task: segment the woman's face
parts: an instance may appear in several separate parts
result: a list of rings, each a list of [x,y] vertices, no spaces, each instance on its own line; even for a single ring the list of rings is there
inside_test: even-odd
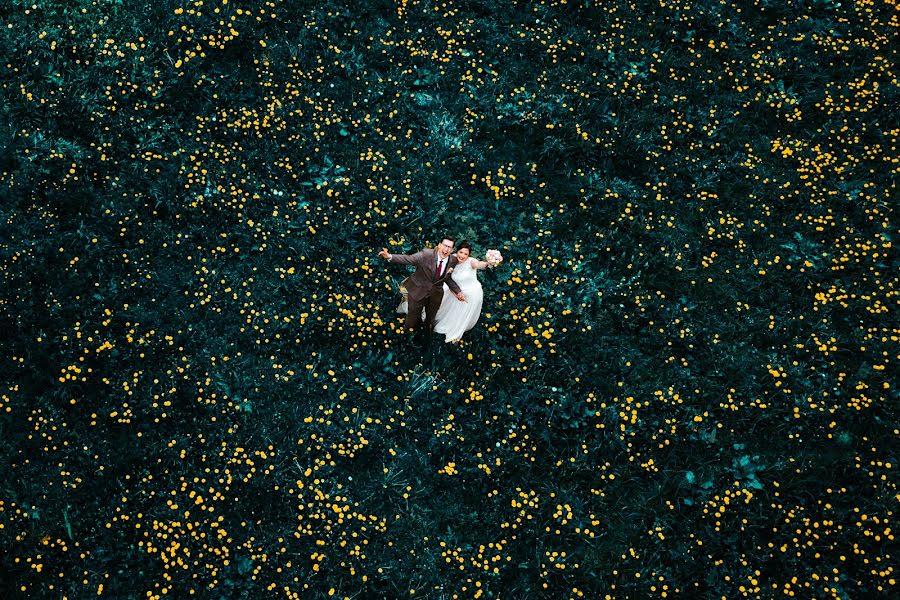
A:
[[[457,251],[456,255],[459,262],[463,262],[470,256],[470,252],[469,248],[462,248]]]

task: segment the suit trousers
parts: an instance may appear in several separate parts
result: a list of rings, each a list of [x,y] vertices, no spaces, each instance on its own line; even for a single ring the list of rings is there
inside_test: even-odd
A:
[[[422,308],[425,308],[425,327],[430,333],[434,327],[434,320],[443,299],[443,285],[435,287],[431,294],[421,302],[417,302],[410,299],[408,301],[408,307],[405,324],[408,330],[413,330],[421,321]]]

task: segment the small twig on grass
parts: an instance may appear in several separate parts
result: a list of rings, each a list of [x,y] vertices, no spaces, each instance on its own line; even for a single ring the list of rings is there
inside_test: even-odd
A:
[[[67,512],[71,505],[67,505],[63,512],[64,522],[68,537],[72,542],[73,536],[71,526],[68,517]]]

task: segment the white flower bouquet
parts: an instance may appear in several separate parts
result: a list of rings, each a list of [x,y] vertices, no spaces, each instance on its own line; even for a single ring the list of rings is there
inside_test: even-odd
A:
[[[503,256],[498,250],[494,249],[489,249],[486,253],[485,260],[491,267],[495,267],[499,265],[503,260]]]

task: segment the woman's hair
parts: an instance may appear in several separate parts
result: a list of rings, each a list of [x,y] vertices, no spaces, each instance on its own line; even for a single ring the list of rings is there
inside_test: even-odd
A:
[[[472,252],[472,248],[471,244],[467,241],[462,241],[457,247],[457,252],[465,248],[469,249],[469,253],[471,254]]]

